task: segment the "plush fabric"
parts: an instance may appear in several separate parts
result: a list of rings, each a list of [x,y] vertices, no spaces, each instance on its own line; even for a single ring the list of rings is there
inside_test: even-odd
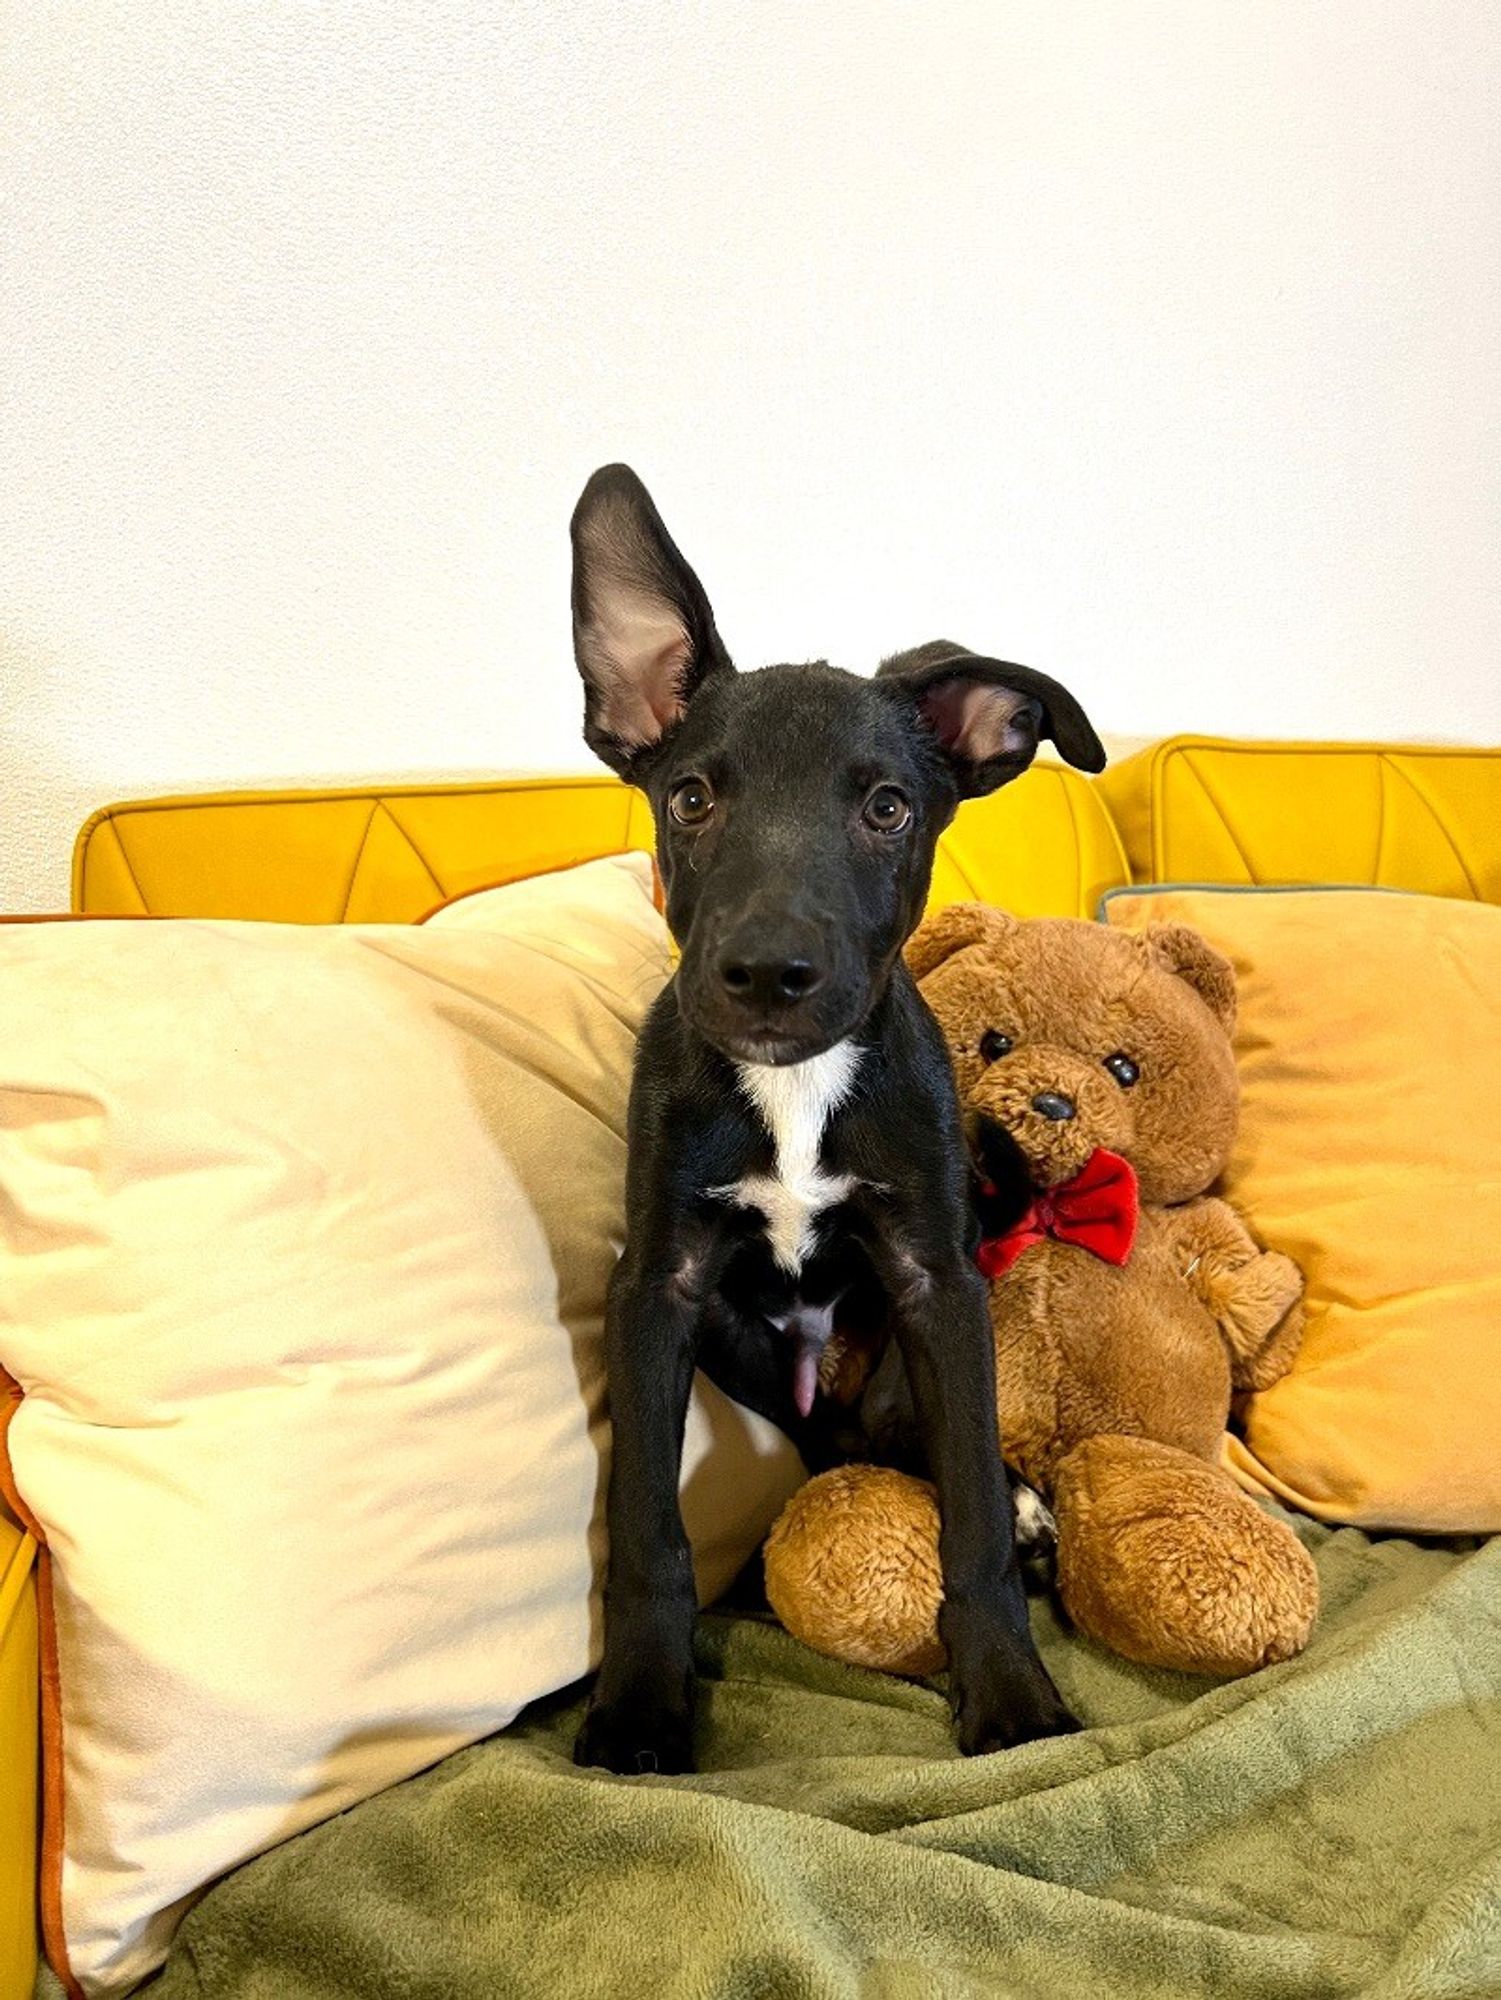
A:
[[[1454,900],[1342,889],[1244,891],[1169,887],[1121,892],[1107,900],[1109,922],[1132,930],[1162,920],[1192,923],[1236,965],[1242,1006],[1236,1040],[1244,1092],[1240,1133],[1228,1165],[1224,1191],[1257,1228],[1298,1260],[1309,1278],[1306,1336],[1290,1374],[1253,1397],[1230,1460],[1252,1490],[1269,1491],[1327,1520],[1435,1532],[1501,1530],[1501,908]]]
[[[189,1915],[153,2000],[554,2000],[710,2000],[1432,2000],[1480,2000],[1501,1988],[1501,1545],[1467,1556],[1303,1524],[1329,1610],[1301,1659],[1223,1687],[1128,1666],[1034,1614],[1045,1662],[1090,1732],[970,1761],[957,1758],[940,1694],[824,1660],[767,1623],[701,1620],[698,1776],[617,1780],[570,1764],[576,1705],[544,1711],[242,1869]]]
[[[1290,1366],[1301,1331],[1301,1276],[1286,1255],[1257,1246],[1230,1208],[1208,1194],[1234,1139],[1239,1085],[1229,1037],[1236,995],[1230,965],[1185,924],[1154,924],[1138,938],[1075,919],[1018,920],[979,904],[929,917],[906,954],[948,1044],[979,1187],[981,1227],[1025,1213],[1015,1230],[983,1233],[978,1260],[989,1282],[999,1432],[1006,1461],[1049,1501],[1057,1520],[1057,1580],[1062,1599],[1080,1630],[1144,1664],[1232,1676],[1290,1657],[1307,1639],[1318,1601],[1313,1567],[1291,1533],[1259,1511],[1219,1465],[1232,1392],[1274,1380]],[[786,1506],[765,1545],[767,1597],[793,1634],[854,1664],[922,1672],[940,1654],[938,1520],[931,1489],[908,1476],[850,1466],[817,1475]],[[861,1379],[835,1332],[827,1388],[846,1398]]]
[[[118,1991],[160,1959],[185,1902],[221,1870],[509,1721],[522,1704],[583,1674],[595,1656],[605,1435],[600,1333],[604,1287],[621,1231],[624,1114],[636,1027],[667,972],[667,938],[639,855],[476,898],[425,928],[316,929],[219,922],[84,922],[0,927],[0,1360],[25,1394],[5,1407],[8,1481],[45,1543],[59,1681],[50,1717],[44,1898],[51,1954],[89,1994]],[[685,1507],[705,1595],[726,1585],[801,1472],[785,1440],[707,1390],[697,1402],[685,1459]]]

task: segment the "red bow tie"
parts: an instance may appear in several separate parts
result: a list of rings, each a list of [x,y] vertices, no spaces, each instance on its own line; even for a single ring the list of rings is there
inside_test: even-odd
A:
[[[1077,1175],[1067,1183],[1037,1195],[1022,1217],[1001,1235],[983,1239],[975,1259],[984,1276],[993,1279],[1006,1273],[1026,1249],[1048,1237],[1085,1248],[1113,1265],[1125,1265],[1133,1244],[1139,1209],[1137,1179],[1130,1163],[1104,1148],[1096,1150]]]

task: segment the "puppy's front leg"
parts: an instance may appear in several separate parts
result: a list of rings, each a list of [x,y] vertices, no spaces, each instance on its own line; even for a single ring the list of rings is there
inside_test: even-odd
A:
[[[1025,1595],[1014,1543],[1012,1508],[997,1435],[993,1348],[983,1278],[961,1256],[927,1263],[906,1258],[892,1275],[897,1337],[908,1369],[924,1451],[938,1494],[944,1599],[938,1624],[949,1658],[950,1690],[961,1750],[967,1755],[985,1752],[1077,1728],[1046,1670],[1030,1636]]]
[[[575,1761],[631,1775],[647,1772],[678,1773],[692,1769],[692,1638],[697,1601],[689,1545],[682,1521],[678,1493],[683,1438],[701,1302],[643,1266],[628,1247],[609,1285],[605,1332],[612,1442],[607,1504],[609,1547],[604,1602],[603,1657],[591,1701],[575,1747]]]

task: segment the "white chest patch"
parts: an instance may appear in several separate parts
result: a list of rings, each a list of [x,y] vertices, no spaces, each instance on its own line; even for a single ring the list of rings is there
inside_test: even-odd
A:
[[[749,1177],[734,1186],[710,1190],[718,1198],[759,1209],[766,1217],[766,1235],[775,1261],[784,1271],[796,1276],[814,1245],[814,1222],[821,1211],[845,1199],[854,1184],[852,1176],[825,1174],[819,1164],[823,1136],[831,1114],[850,1092],[860,1061],[861,1049],[846,1040],[821,1055],[799,1064],[783,1066],[737,1063],[741,1087],[760,1113],[774,1147],[774,1166],[771,1175]]]

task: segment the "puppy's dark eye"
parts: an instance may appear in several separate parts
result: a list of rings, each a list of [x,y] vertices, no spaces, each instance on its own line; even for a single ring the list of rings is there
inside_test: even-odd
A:
[[[1117,1052],[1104,1059],[1104,1066],[1124,1089],[1131,1089],[1139,1080],[1140,1070],[1135,1061],[1122,1052]]]
[[[714,810],[714,796],[706,780],[692,778],[679,783],[670,794],[669,809],[673,819],[683,827],[700,827],[708,821]]]
[[[1011,1052],[1014,1046],[1013,1039],[1000,1031],[987,1030],[979,1042],[979,1053],[983,1061],[987,1064],[993,1063]]]
[[[912,817],[910,804],[904,794],[894,786],[884,785],[877,787],[866,800],[862,813],[865,825],[878,832],[890,834],[901,832],[909,823]]]

